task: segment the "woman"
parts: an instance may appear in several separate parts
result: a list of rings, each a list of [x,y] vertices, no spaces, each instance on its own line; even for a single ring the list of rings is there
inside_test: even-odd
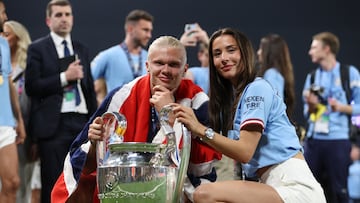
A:
[[[30,103],[24,89],[25,80],[24,76],[26,65],[27,49],[31,41],[29,34],[27,30],[23,25],[18,22],[14,21],[6,21],[3,26],[4,31],[2,34],[8,41],[11,53],[12,74],[12,78],[18,92],[20,105],[25,125],[28,123]],[[30,187],[32,187],[32,182],[31,178],[34,178],[32,174],[40,171],[39,165],[39,161],[30,163],[28,163],[27,156],[26,146],[24,145],[18,145],[19,163],[19,172],[21,179],[21,185],[17,195],[17,202],[27,202],[30,195],[33,199],[32,202],[40,202],[38,197],[39,193],[39,187],[33,188],[31,195]],[[25,143],[29,146],[29,139],[28,137]],[[40,183],[40,177],[39,176],[35,182]],[[33,200],[37,198],[39,200]]]
[[[260,78],[255,78],[254,67],[254,55],[251,43],[245,35],[231,28],[226,28],[216,31],[212,36],[209,43],[210,73],[210,101],[209,105],[210,123],[214,130],[203,125],[198,122],[192,110],[177,104],[173,104],[174,113],[178,120],[184,124],[196,136],[220,152],[242,163],[245,174],[249,177],[258,177],[260,182],[234,180],[204,184],[199,186],[194,193],[194,202],[268,202],[277,203],[284,202],[312,202],[316,203],[325,202],[325,198],[321,186],[315,179],[303,157],[302,148],[296,135],[294,126],[290,122],[286,113],[286,107],[282,99],[267,81]],[[217,132],[226,133],[228,137],[223,136]]]
[[[260,41],[259,48],[257,52],[258,60],[260,64],[260,69],[258,75],[262,77],[268,81],[276,89],[277,89],[280,95],[284,100],[287,107],[287,115],[291,118],[293,113],[295,102],[294,77],[293,69],[289,51],[286,41],[280,36],[276,34],[270,34],[263,37]]]

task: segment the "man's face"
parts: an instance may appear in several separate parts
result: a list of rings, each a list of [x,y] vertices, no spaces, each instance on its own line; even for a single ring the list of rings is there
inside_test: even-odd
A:
[[[52,12],[51,16],[47,17],[46,22],[51,31],[63,37],[64,37],[70,33],[72,29],[73,23],[73,19],[72,10],[70,6],[59,6],[55,5],[51,7],[52,11]]]
[[[326,56],[329,50],[328,46],[324,46],[323,42],[319,40],[313,40],[309,51],[308,53],[310,56],[313,63],[320,63]]]
[[[151,88],[157,85],[160,85],[165,87],[171,91],[174,92],[178,87],[188,67],[185,61],[184,52],[182,49],[171,47],[156,47],[149,52],[148,62],[147,60],[146,65],[149,74],[150,72]]]
[[[0,27],[1,31],[4,23],[4,22],[8,20],[6,12],[6,10],[5,6],[3,2],[0,2],[0,25],[1,29]]]
[[[138,46],[145,48],[147,45],[152,36],[152,31],[153,29],[152,22],[141,19],[137,23],[133,24],[130,25],[130,35],[134,43]]]

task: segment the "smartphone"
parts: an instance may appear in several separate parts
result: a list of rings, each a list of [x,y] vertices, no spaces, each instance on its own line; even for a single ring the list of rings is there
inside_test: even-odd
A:
[[[195,23],[191,23],[193,24],[185,24],[184,31],[186,32],[190,32],[196,30],[197,24]]]

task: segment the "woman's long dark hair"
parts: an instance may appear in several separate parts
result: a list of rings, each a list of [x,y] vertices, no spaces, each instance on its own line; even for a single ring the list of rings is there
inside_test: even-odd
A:
[[[285,82],[284,89],[284,100],[287,107],[287,115],[291,118],[294,110],[295,102],[294,77],[292,64],[288,47],[286,41],[280,36],[276,34],[269,34],[262,38],[260,42],[260,47],[262,50],[261,56],[262,60],[260,64],[260,69],[258,75],[262,77],[267,70],[271,68],[276,68],[280,73],[283,77]]]
[[[233,119],[237,104],[246,85],[253,81],[255,77],[255,73],[254,69],[255,65],[255,54],[251,42],[244,34],[233,28],[225,28],[214,32],[210,38],[209,45],[209,67],[210,81],[209,98],[210,96],[209,109],[210,125],[215,131],[220,132],[226,136],[228,130],[232,128]],[[216,38],[225,35],[230,35],[236,40],[241,56],[240,66],[241,70],[236,83],[235,88],[230,81],[224,78],[217,72],[213,59],[213,43]]]

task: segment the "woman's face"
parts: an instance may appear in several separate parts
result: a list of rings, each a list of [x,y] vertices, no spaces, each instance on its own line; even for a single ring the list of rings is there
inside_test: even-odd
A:
[[[18,38],[13,31],[8,25],[4,25],[3,30],[2,36],[7,39],[8,42],[11,49],[12,49],[16,48],[18,40]]]
[[[237,82],[236,80],[238,75],[241,71],[242,67],[241,62],[241,55],[239,46],[238,46],[236,41],[233,36],[229,35],[222,35],[213,40],[213,46],[212,50],[213,54],[213,61],[216,68],[219,74],[226,79],[230,80],[231,81],[234,86]]]

